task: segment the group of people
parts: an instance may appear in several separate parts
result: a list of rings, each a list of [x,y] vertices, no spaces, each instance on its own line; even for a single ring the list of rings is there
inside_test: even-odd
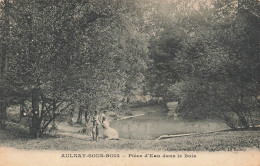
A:
[[[99,131],[101,126],[106,130],[103,133],[103,137],[106,139],[119,139],[117,131],[109,126],[109,124],[106,113],[108,112],[105,109],[101,115],[98,114],[98,111],[95,111],[94,114],[91,119],[92,125],[92,140],[94,141],[98,141],[99,135]]]

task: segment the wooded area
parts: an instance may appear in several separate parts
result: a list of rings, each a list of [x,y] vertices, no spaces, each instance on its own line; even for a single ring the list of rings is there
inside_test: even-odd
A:
[[[183,118],[193,120],[213,117],[224,119],[229,126],[234,129],[239,127],[248,128],[257,124],[259,120],[260,101],[258,97],[260,90],[260,5],[258,0],[247,1],[243,0],[171,0],[167,1],[159,0],[75,0],[71,1],[63,0],[2,0],[0,8],[0,105],[0,127],[5,128],[7,119],[7,108],[13,105],[24,105],[29,101],[31,112],[30,133],[36,137],[41,136],[48,126],[62,113],[78,106],[92,111],[104,108],[119,111],[118,105],[122,104],[129,108],[129,97],[137,93],[141,95],[150,94],[157,97],[163,97],[164,101],[179,101],[178,114]]]

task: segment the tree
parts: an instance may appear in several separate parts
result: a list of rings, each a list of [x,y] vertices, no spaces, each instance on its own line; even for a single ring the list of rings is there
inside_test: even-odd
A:
[[[187,9],[180,8],[184,14],[175,14],[169,27],[164,29],[158,41],[158,51],[153,58],[155,63],[153,66],[158,73],[155,77],[163,77],[161,85],[167,90],[171,92],[170,97],[180,101],[179,110],[182,116],[190,119],[199,118],[205,118],[209,116],[219,117],[225,120],[229,126],[233,128],[242,127],[248,128],[252,124],[254,127],[256,114],[259,109],[259,104],[256,98],[258,92],[259,80],[258,69],[259,71],[259,38],[257,37],[259,33],[259,16],[256,11],[259,6],[259,1],[245,2],[247,1],[219,1],[209,4],[205,2],[198,5],[192,10],[184,12]],[[163,62],[155,59],[159,57],[157,54],[166,58]],[[167,73],[169,73],[169,77],[167,80]],[[169,51],[170,45],[172,49]],[[162,34],[169,34],[165,36]]]
[[[10,10],[10,2],[7,0],[5,0],[0,3],[1,7],[0,26],[0,31],[1,31],[0,35],[1,39],[0,44],[1,42],[0,52],[1,50],[0,57],[0,106],[0,128],[6,129],[5,128],[6,124],[5,123],[7,116],[6,110],[8,106],[10,99],[9,95],[11,94],[10,82],[8,72],[9,74],[9,63],[10,53],[8,48],[8,44],[10,33],[10,20],[9,16]]]
[[[249,18],[253,17],[252,15],[248,17],[240,13],[242,9],[235,5],[233,0],[233,6],[226,8],[226,6],[220,8],[214,8],[219,15],[220,16],[223,14],[223,17],[215,17],[211,15],[208,16],[213,20],[207,24],[203,24],[203,22],[198,22],[199,26],[195,32],[193,40],[187,39],[185,49],[180,52],[176,62],[177,62],[176,66],[180,67],[184,72],[184,84],[191,84],[190,79],[196,78],[192,89],[196,92],[195,94],[189,93],[186,99],[181,105],[182,109],[194,113],[193,108],[198,115],[212,114],[225,120],[229,126],[233,128],[242,127],[248,128],[252,124],[254,127],[255,122],[253,113],[256,113],[259,107],[256,99],[257,93],[257,87],[259,84],[257,71],[259,67],[259,51],[257,35],[257,26],[252,25]],[[228,14],[222,11],[229,11]],[[203,35],[199,33],[203,31]],[[193,104],[189,103],[193,100]],[[200,98],[196,100],[193,98]]]
[[[11,56],[11,66],[12,70],[9,75],[12,80],[12,90],[18,93],[11,95],[18,100],[26,100],[32,102],[32,113],[31,117],[30,132],[34,137],[42,136],[47,127],[63,112],[70,107],[74,107],[77,103],[82,107],[88,107],[92,110],[102,107],[108,107],[114,102],[120,102],[119,95],[125,95],[126,85],[131,83],[131,86],[138,85],[142,80],[142,73],[146,66],[147,54],[147,39],[139,36],[141,33],[135,25],[135,21],[139,19],[134,13],[136,9],[135,3],[121,0],[115,1],[75,1],[71,2],[62,0],[49,2],[40,0],[32,1],[25,1],[13,1],[10,5],[10,13],[4,13],[9,15],[11,27],[9,39],[7,43]]]

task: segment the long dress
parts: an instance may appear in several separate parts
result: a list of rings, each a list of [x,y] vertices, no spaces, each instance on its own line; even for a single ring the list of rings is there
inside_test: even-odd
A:
[[[103,134],[104,138],[107,139],[119,139],[117,131],[109,126],[109,123],[106,121],[104,121],[103,124],[104,128],[106,129]]]

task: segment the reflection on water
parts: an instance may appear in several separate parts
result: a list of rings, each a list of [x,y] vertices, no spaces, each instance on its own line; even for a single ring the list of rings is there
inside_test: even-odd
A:
[[[147,116],[138,117],[130,119],[112,122],[111,123],[111,127],[115,128],[118,131],[119,137],[123,138],[132,139],[153,139],[157,138],[162,135],[173,134],[184,134],[191,133],[215,131],[217,130],[228,129],[228,127],[222,122],[213,121],[193,122],[185,122],[181,120],[177,119],[176,120],[172,119],[167,119],[167,117],[166,116],[162,116],[146,115]]]

